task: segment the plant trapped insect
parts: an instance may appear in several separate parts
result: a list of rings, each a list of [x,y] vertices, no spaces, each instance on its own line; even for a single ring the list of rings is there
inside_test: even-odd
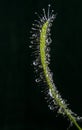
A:
[[[33,55],[35,55],[35,60],[33,62],[34,68],[36,72],[37,76],[39,72],[39,78],[36,78],[35,80],[38,84],[42,82],[43,82],[44,86],[44,90],[43,92],[44,92],[46,96],[45,98],[49,104],[49,108],[52,110],[56,109],[57,111],[57,113],[64,115],[62,116],[67,116],[71,123],[76,125],[75,126],[80,130],[82,130],[82,127],[81,129],[77,122],[78,121],[82,119],[81,117],[79,117],[68,108],[68,104],[66,104],[65,100],[63,100],[56,87],[54,82],[53,81],[53,75],[50,69],[49,68],[50,60],[50,56],[49,51],[50,53],[50,49],[49,45],[50,45],[52,41],[50,37],[51,33],[50,32],[53,20],[55,20],[56,16],[56,13],[54,16],[53,12],[54,12],[52,9],[50,13],[50,10],[50,5],[48,5],[48,10],[47,15],[45,9],[43,9],[43,16],[41,17],[36,13],[38,15],[39,19],[39,21],[37,20],[35,20],[33,26],[32,24],[31,37],[31,45],[29,47],[34,49]],[[47,87],[45,87],[46,84]]]

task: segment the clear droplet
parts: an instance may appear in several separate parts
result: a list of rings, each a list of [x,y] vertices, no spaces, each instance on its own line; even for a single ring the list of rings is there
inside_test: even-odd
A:
[[[41,81],[38,77],[36,80],[35,78],[35,82],[38,83]]]
[[[49,7],[52,5],[48,4],[48,8]]]
[[[39,68],[42,69],[42,65],[39,65]]]
[[[45,21],[45,17],[42,17],[42,21]]]
[[[49,46],[52,41],[50,37],[46,39],[47,46],[48,44]]]
[[[52,92],[50,88],[49,91],[49,95],[53,98]]]
[[[33,65],[36,66],[38,65],[38,61],[36,59],[34,62],[33,60]]]
[[[79,116],[75,119],[80,122],[81,120],[82,122],[82,117]]]
[[[50,58],[50,54],[47,53],[46,55],[47,59]]]
[[[34,13],[37,14],[37,12]]]
[[[37,36],[37,34],[31,34],[33,35],[31,36],[36,38]]]
[[[33,41],[31,41],[31,44],[33,44]]]
[[[55,107],[53,105],[49,105],[47,106],[51,109],[49,110],[54,110]]]
[[[29,48],[32,48],[32,45],[29,45]]]
[[[79,115],[77,118],[78,122],[80,119]]]
[[[50,47],[48,47],[47,46],[46,51],[48,55],[51,50]]]
[[[43,79],[43,75],[41,74],[40,73],[40,78]]]
[[[50,28],[49,29],[48,27],[47,32],[50,33]]]
[[[64,109],[61,107],[58,109],[58,113],[61,114],[65,115]]]
[[[35,72],[38,73],[38,69],[35,68]]]
[[[56,18],[55,17],[54,13],[52,16],[52,19]],[[52,9],[52,11],[53,11],[53,10]]]
[[[53,83],[53,73],[51,72],[49,72],[49,76],[52,83]]]
[[[43,22],[43,18],[39,21]]]
[[[52,23],[49,23],[49,27],[53,26],[52,25]]]
[[[53,100],[54,105],[56,106],[57,104],[55,100]]]
[[[49,55],[48,57],[49,53],[46,58],[46,59],[49,63],[50,65],[50,59]]]
[[[61,98],[61,103],[64,104],[64,102]]]
[[[50,63],[47,58],[46,63],[48,66]]]
[[[60,97],[59,96],[59,94],[56,94],[56,98]]]

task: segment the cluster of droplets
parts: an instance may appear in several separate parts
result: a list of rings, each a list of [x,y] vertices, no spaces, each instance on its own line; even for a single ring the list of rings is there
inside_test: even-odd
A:
[[[31,44],[30,48],[34,49],[33,56],[35,56],[35,61],[34,59],[33,64],[35,71],[37,74],[38,75],[38,74],[39,72],[39,76],[38,76],[37,77],[35,80],[38,84],[42,82],[41,81],[45,84],[44,85],[46,84],[46,80],[44,76],[44,73],[42,73],[42,67],[40,59],[40,34],[42,27],[43,23],[44,24],[47,20],[49,24],[48,25],[46,35],[46,47],[45,51],[46,57],[46,61],[47,65],[49,65],[50,61],[50,47],[49,47],[52,41],[51,36],[50,38],[51,34],[50,32],[53,20],[55,19],[57,14],[55,14],[54,16],[53,11],[52,9],[51,14],[49,13],[50,11],[50,4],[48,7],[48,13],[46,16],[45,9],[43,9],[43,17],[41,17],[36,13],[34,14],[37,14],[39,18],[39,21],[35,20],[35,24],[32,25],[31,38]],[[58,113],[62,113],[65,114],[63,108],[61,107],[60,109],[58,102],[55,100],[56,99],[60,99],[61,103],[65,105],[65,100],[64,102],[57,90],[54,83],[53,82],[53,74],[50,70],[48,66],[47,68],[47,70],[50,81],[51,82],[53,86],[53,90],[49,89],[47,89],[48,87],[42,91],[44,92],[46,96],[45,98],[49,105],[48,105],[51,110],[55,110],[56,108],[58,109]],[[57,93],[54,95],[56,95],[55,99],[54,98],[54,97],[52,93],[56,92],[54,93]],[[67,105],[66,106],[67,108]]]
[[[33,53],[32,54],[35,58],[34,62],[33,60],[33,65],[36,73],[39,73],[37,72],[41,70],[39,69],[42,69],[42,67],[40,59],[40,34],[43,24],[47,21],[49,21],[49,25],[48,26],[47,31],[46,35],[47,33],[46,40],[46,63],[49,64],[50,62],[50,56],[49,51],[50,53],[50,49],[49,45],[50,45],[52,41],[50,37],[51,33],[50,34],[50,29],[52,25],[53,20],[56,18],[56,15],[53,14],[53,9],[50,14],[50,3],[48,6],[48,12],[46,16],[45,9],[43,9],[43,15],[41,18],[36,11],[35,14],[38,16],[39,20],[34,20],[34,24],[32,24],[32,27],[30,32],[31,34],[31,38],[30,36],[31,41],[31,45],[29,47],[33,49]],[[36,82],[38,83],[42,80],[43,74],[40,74],[40,77],[35,79]]]
[[[42,93],[43,91],[46,96],[45,97],[45,98],[48,103],[48,108],[49,106],[50,110],[57,110],[57,113],[60,114],[64,115],[65,117],[66,113],[65,111],[66,109],[67,113],[73,115],[73,117],[74,117],[76,121],[81,121],[82,119],[82,118],[78,116],[69,109],[68,108],[68,104],[66,104],[66,101],[61,98],[61,96],[58,91],[54,83],[53,82],[53,74],[50,70],[49,67],[47,67],[47,70],[49,78],[53,87],[53,89],[49,89],[47,86],[47,83],[44,75],[42,66],[41,62],[40,51],[40,34],[43,24],[47,21],[49,22],[46,34],[46,47],[45,51],[46,55],[46,61],[47,65],[51,64],[50,63],[50,47],[49,47],[52,41],[51,36],[50,38],[51,34],[50,32],[53,20],[55,19],[57,14],[53,15],[53,9],[50,14],[50,5],[48,5],[48,12],[46,16],[45,9],[43,9],[43,16],[41,17],[36,13],[34,14],[38,15],[39,19],[39,21],[37,20],[34,21],[34,24],[32,24],[32,28],[31,28],[32,30],[30,31],[31,35],[30,40],[31,38],[31,45],[29,47],[33,49],[33,54],[32,54],[35,59],[33,62],[34,69],[36,73],[37,77],[36,76],[35,82],[39,84],[38,85],[42,83],[42,86],[46,86],[41,88],[43,88]],[[70,123],[72,124],[72,120]]]

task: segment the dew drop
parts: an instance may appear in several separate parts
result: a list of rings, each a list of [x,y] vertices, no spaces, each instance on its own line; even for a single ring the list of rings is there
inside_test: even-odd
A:
[[[61,103],[64,104],[64,102],[61,98]]]
[[[36,38],[37,36],[37,34],[31,34],[33,35],[31,36]]]
[[[37,14],[37,12],[34,13]]]
[[[45,21],[45,17],[42,17],[42,21]]]
[[[41,29],[39,31],[41,34]]]
[[[55,100],[53,100],[54,105],[56,106],[57,104]]]
[[[50,54],[47,55],[49,62],[50,60]]]
[[[40,73],[40,78],[43,79],[43,75],[41,74]]]
[[[39,65],[39,68],[42,69],[42,65]]]
[[[75,119],[79,122],[82,122],[82,117],[79,116]]]
[[[47,47],[46,50],[48,52],[50,52],[51,48],[50,50],[50,47]]]
[[[77,118],[78,122],[80,119],[79,115]]]
[[[56,98],[60,97],[59,96],[59,94],[56,94]]]
[[[33,41],[31,41],[31,44],[33,44]]]
[[[52,19],[56,18],[55,17],[54,13],[52,16]]]
[[[50,28],[48,28],[47,31],[47,33],[50,33]]]
[[[43,18],[39,21],[43,22]]]
[[[48,53],[46,56],[46,60],[50,63],[50,55]]]
[[[61,114],[65,115],[64,109],[61,107],[58,109],[58,113]]]
[[[47,106],[51,109],[49,110],[54,110],[54,106],[49,105]]]
[[[50,37],[46,39],[47,46],[48,44],[49,46],[52,41]]]
[[[50,88],[49,91],[49,95],[53,98],[52,92]]]
[[[32,45],[29,45],[29,48],[32,48]]]
[[[49,72],[49,76],[52,83],[53,83],[53,73],[51,72]]]
[[[36,74],[38,71],[38,69],[35,69]]]
[[[51,33],[49,33],[48,32],[47,37],[51,36]]]
[[[49,7],[52,5],[48,4],[48,8]]]
[[[35,78],[35,82],[38,83],[41,81],[38,77],[36,80]]]
[[[36,59],[34,62],[33,60],[33,65],[36,66],[38,65],[38,61]]]
[[[49,23],[49,27],[53,26],[52,25],[52,23]]]
[[[50,64],[50,63],[48,59],[46,61],[47,66],[48,65]]]

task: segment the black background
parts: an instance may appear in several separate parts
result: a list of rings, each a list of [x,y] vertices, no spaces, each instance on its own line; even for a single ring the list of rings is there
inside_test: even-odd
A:
[[[37,13],[42,14],[42,8],[47,9],[48,4],[51,4],[52,8],[56,12],[58,13],[57,17],[53,24],[52,32],[52,37],[53,43],[50,45],[51,49],[51,63],[50,67],[54,74],[54,80],[58,89],[61,93],[62,97],[67,100],[70,105],[69,106],[74,112],[81,116],[82,116],[82,2],[81,0],[75,1],[77,0],[55,0],[57,1],[49,0],[28,0],[30,1],[16,0],[11,1],[9,0],[0,1],[0,130],[54,130],[65,130],[69,125],[69,121],[65,118],[61,116],[56,117],[56,112],[50,111],[44,99],[44,95],[40,92],[40,88],[35,82],[35,74],[32,66],[31,66],[33,59],[35,58],[31,57],[32,50],[29,49],[30,41],[29,37],[31,37],[29,33],[34,19],[38,19],[34,14],[34,12],[39,12]],[[77,129],[72,127],[70,130]]]

